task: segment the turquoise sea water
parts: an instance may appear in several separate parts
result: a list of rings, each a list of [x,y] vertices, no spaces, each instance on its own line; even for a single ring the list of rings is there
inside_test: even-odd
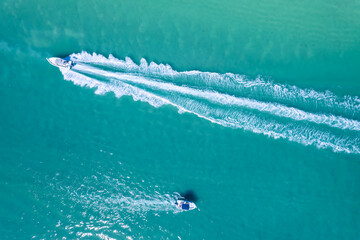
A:
[[[305,239],[360,239],[360,67],[360,5],[358,1],[310,1],[292,2],[277,0],[263,1],[4,1],[0,2],[0,133],[0,239]],[[189,212],[178,212],[172,203],[178,194],[190,195],[199,208]],[[69,55],[77,64],[70,70],[60,70],[47,63],[45,57]]]

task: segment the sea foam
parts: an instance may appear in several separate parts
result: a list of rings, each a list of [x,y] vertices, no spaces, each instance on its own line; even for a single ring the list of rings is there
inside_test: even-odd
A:
[[[114,92],[117,97],[125,95],[131,96],[136,100],[147,102],[155,107],[167,104],[173,105],[181,112],[189,112],[215,123],[230,127],[242,129],[276,138],[281,138],[306,145],[314,145],[320,148],[329,148],[336,152],[360,153],[359,140],[360,122],[355,118],[359,116],[360,102],[358,96],[348,96],[340,97],[329,91],[323,92],[267,82],[260,78],[250,80],[244,76],[233,74],[222,74],[196,71],[180,72],[175,71],[168,65],[147,63],[143,58],[138,66],[128,57],[125,61],[117,59],[110,55],[109,58],[95,54],[82,53],[74,54],[70,56],[77,64],[70,70],[61,69],[65,79],[69,80],[78,85],[96,88],[96,94],[102,94],[108,92]],[[353,120],[350,116],[355,116]]]

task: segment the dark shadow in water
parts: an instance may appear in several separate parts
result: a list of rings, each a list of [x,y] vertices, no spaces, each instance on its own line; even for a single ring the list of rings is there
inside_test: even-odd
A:
[[[181,197],[185,198],[185,200],[186,200],[196,203],[198,199],[198,197],[196,195],[193,190],[187,190],[186,192],[182,192],[180,193]]]
[[[70,59],[69,54],[60,54],[53,57],[56,57],[61,58],[67,60],[69,60]]]

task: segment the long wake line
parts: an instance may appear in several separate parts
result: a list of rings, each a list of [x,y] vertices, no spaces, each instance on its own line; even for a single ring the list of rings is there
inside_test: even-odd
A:
[[[335,152],[360,153],[360,121],[356,120],[360,115],[360,101],[358,97],[349,96],[339,97],[329,91],[324,92],[271,83],[260,79],[250,80],[243,76],[232,74],[219,75],[221,74],[195,71],[185,72],[177,72],[167,65],[151,63],[148,65],[145,60],[141,60],[141,64],[137,65],[128,58],[124,61],[112,57],[106,58],[100,55],[84,53],[72,54],[71,59],[77,63],[71,70],[61,69],[65,80],[69,80],[78,85],[97,88],[96,93],[101,94],[112,91],[119,97],[126,95],[132,96],[136,100],[144,101],[156,107],[166,104],[174,105],[181,112],[189,112],[215,123],[230,127],[238,128],[270,136],[274,138],[281,138],[306,145],[314,145],[319,148],[330,148]]]
[[[79,65],[78,69],[83,72],[89,74],[94,74],[98,76],[104,76],[113,79],[137,83],[164,90],[170,90],[182,94],[190,95],[205,99],[211,102],[234,106],[245,107],[256,110],[266,112],[281,117],[291,118],[295,120],[304,120],[320,124],[325,124],[331,127],[336,127],[342,129],[347,129],[360,131],[360,122],[355,120],[347,119],[342,117],[331,115],[309,113],[292,107],[288,107],[280,104],[276,104],[256,101],[251,99],[231,96],[226,94],[219,93],[212,91],[192,89],[188,87],[178,86],[170,83],[154,82],[153,79],[141,78],[137,76],[122,73],[122,74],[106,71],[89,66],[83,66]]]

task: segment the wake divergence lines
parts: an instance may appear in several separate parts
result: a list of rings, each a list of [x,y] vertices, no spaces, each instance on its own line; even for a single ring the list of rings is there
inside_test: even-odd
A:
[[[157,107],[168,104],[178,108],[179,112],[188,112],[210,121],[227,127],[238,128],[276,138],[280,138],[306,145],[313,145],[319,148],[329,148],[335,152],[360,153],[360,120],[360,99],[356,96],[349,96],[339,97],[329,91],[321,93],[311,89],[301,89],[295,86],[287,86],[265,81],[261,79],[249,80],[244,76],[233,74],[222,74],[195,71],[177,72],[168,65],[157,64],[153,63],[148,64],[143,58],[138,66],[127,57],[125,61],[114,58],[110,54],[109,58],[95,54],[91,55],[84,52],[79,54],[74,54],[70,57],[77,63],[71,70],[61,69],[65,80],[69,80],[78,85],[96,88],[96,94],[102,94],[113,91],[118,98],[124,95],[132,96],[136,100],[147,102],[153,106]]]

